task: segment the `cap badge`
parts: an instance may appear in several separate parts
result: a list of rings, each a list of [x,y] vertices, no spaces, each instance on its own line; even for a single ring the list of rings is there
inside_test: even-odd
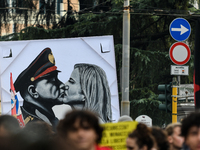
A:
[[[35,79],[34,77],[31,77],[31,78],[32,83]]]
[[[55,60],[53,54],[51,52],[48,56],[49,61],[53,64],[55,64]]]

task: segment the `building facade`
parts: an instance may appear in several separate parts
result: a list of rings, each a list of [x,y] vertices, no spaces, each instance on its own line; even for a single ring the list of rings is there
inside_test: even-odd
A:
[[[10,34],[19,32],[24,28],[30,26],[39,26],[44,28],[48,28],[52,27],[53,24],[58,23],[61,19],[62,17],[66,17],[67,11],[70,9],[71,12],[77,12],[81,9],[80,8],[79,0],[7,0],[7,4],[5,1],[4,6],[6,7],[1,7],[6,17],[1,17],[2,23],[0,36],[2,36]],[[3,6],[3,2],[2,5]]]

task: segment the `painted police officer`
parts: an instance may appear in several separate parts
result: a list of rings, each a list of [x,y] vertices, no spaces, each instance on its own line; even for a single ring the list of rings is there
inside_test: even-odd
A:
[[[57,78],[58,72],[57,68],[55,65],[55,60],[50,48],[45,48],[32,62],[17,78],[14,84],[16,92],[20,92],[21,97],[24,99],[23,104],[21,108],[22,114],[26,125],[29,122],[37,120],[42,120],[50,124],[55,128],[58,122],[58,119],[56,118],[52,108],[55,105],[63,104],[63,100],[64,102],[66,97],[65,92],[65,87],[63,83]]]

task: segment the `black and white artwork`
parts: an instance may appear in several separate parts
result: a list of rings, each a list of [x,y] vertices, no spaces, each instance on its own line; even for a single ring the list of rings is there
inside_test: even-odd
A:
[[[12,71],[15,89],[21,106],[21,109],[25,124],[37,120],[42,120],[50,124],[54,127],[67,111],[74,109],[83,109],[90,110],[97,114],[101,123],[118,121],[119,115],[119,107],[117,85],[116,71],[114,51],[113,40],[113,36],[103,36],[99,37],[74,38],[68,39],[44,40],[0,42],[0,46],[1,58],[0,57],[1,72],[0,76],[2,108],[2,114],[9,114],[11,109],[9,85],[9,75]]]
[[[98,66],[93,64],[89,64],[79,63],[80,64],[75,64],[74,69],[69,79],[65,84],[67,96],[67,102],[73,107],[71,108],[80,109],[87,109],[92,111],[96,113],[103,122],[112,122],[111,100],[111,96],[106,74],[103,69]]]

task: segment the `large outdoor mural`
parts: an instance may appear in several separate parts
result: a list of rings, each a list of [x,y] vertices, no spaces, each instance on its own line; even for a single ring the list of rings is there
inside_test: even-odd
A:
[[[12,73],[15,90],[21,105],[21,111],[25,124],[37,120],[42,120],[50,124],[55,127],[66,112],[72,109],[86,109],[92,111],[98,115],[100,122],[108,122],[117,121],[119,117],[119,107],[117,85],[116,71],[114,49],[112,36],[103,36],[99,37],[76,38],[66,39],[43,40],[0,42],[0,51],[2,56],[0,60],[1,72],[0,76],[1,84],[2,114],[10,114],[11,107],[10,100],[10,87],[9,74]]]

